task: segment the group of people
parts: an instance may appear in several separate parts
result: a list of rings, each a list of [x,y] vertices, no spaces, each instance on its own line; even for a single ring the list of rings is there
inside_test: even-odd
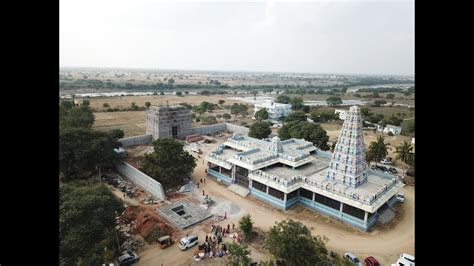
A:
[[[220,257],[225,256],[228,252],[227,245],[223,241],[223,237],[227,234],[231,234],[231,227],[234,234],[232,235],[234,242],[237,240],[238,236],[235,232],[235,225],[233,222],[232,225],[228,224],[227,223],[227,227],[219,225],[215,225],[214,222],[211,222],[210,232],[211,230],[211,236],[206,234],[205,238],[205,242],[200,246],[198,251],[193,258],[196,260],[200,260],[205,258]]]

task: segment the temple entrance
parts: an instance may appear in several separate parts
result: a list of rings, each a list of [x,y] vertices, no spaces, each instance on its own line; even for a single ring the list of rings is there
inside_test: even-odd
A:
[[[173,126],[172,129],[172,138],[177,138],[178,136],[178,128],[177,126]]]
[[[249,184],[248,174],[248,170],[239,166],[235,165],[235,184],[248,188]]]

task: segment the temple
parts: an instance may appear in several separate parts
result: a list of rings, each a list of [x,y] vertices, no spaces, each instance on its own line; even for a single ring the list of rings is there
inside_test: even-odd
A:
[[[353,105],[348,112],[333,153],[325,152],[318,149],[310,142],[300,139],[290,139],[281,141],[277,136],[270,139],[261,140],[239,134],[235,134],[205,157],[208,164],[208,175],[230,185],[235,184],[248,189],[249,194],[254,196],[277,207],[285,210],[298,203],[320,212],[338,219],[363,230],[369,230],[378,219],[381,212],[396,202],[395,196],[404,185],[397,177],[368,169],[365,157],[362,126],[362,119],[359,107]]]

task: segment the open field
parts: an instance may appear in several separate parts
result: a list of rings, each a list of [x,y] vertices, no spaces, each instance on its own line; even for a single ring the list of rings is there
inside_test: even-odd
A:
[[[346,252],[351,252],[362,259],[369,255],[373,256],[383,265],[389,265],[394,262],[399,255],[406,252],[414,255],[414,187],[408,186],[403,188],[406,199],[404,203],[395,205],[397,217],[387,225],[377,225],[369,232],[364,232],[327,216],[298,205],[286,211],[279,210],[250,196],[244,197],[231,192],[223,185],[208,177],[206,184],[184,197],[202,199],[202,191],[214,198],[219,198],[227,200],[238,206],[241,211],[233,215],[228,215],[228,219],[218,223],[224,225],[235,223],[237,225],[240,218],[246,214],[250,214],[254,222],[254,226],[260,230],[267,231],[275,222],[289,218],[302,222],[311,230],[312,234],[325,236],[329,239],[326,244],[329,250],[335,251],[342,255]],[[162,251],[157,245],[148,245],[138,251],[141,258],[137,265],[196,265],[202,265],[191,260],[197,246],[185,251],[181,251],[174,245]],[[209,220],[184,230],[179,233],[182,237],[186,234],[196,234],[200,240],[209,234]],[[271,255],[257,244],[251,244],[252,253],[250,257],[255,261],[271,259]],[[203,161],[203,157],[197,158],[197,165],[192,176],[195,182],[206,177],[206,165]],[[217,143],[201,145],[203,153],[207,154],[225,140],[217,137]],[[218,258],[202,262],[208,265],[225,265],[225,260]]]

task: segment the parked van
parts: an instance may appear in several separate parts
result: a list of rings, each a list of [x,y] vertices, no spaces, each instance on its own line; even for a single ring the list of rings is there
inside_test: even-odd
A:
[[[181,238],[181,240],[179,242],[179,247],[181,250],[185,250],[197,244],[198,242],[198,237],[196,236],[188,236]]]

